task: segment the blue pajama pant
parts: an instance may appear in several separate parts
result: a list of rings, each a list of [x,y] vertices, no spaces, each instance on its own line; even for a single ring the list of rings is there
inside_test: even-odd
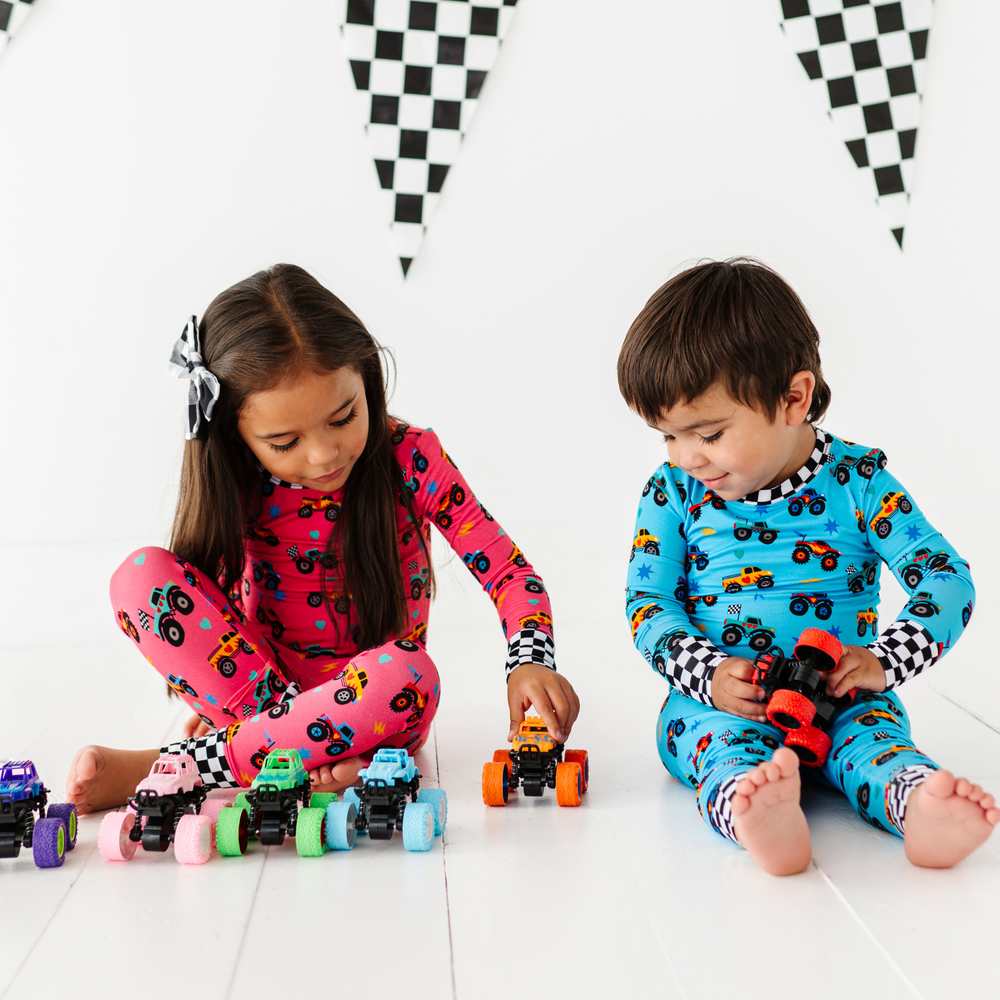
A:
[[[905,806],[911,791],[940,767],[914,747],[906,711],[893,692],[878,693],[864,692],[855,697],[853,704],[839,712],[829,733],[833,746],[823,767],[801,767],[803,773],[844,792],[856,812],[871,826],[903,836]],[[672,776],[696,789],[699,813],[714,831],[737,843],[730,806],[738,782],[746,772],[771,757],[783,742],[784,732],[769,723],[752,722],[705,705],[672,690],[660,711],[657,728],[657,746],[660,758]]]

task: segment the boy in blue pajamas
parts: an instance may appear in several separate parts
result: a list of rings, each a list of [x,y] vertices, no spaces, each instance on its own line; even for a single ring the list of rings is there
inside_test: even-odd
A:
[[[917,749],[895,688],[935,663],[962,634],[975,604],[969,566],[921,513],[911,494],[887,470],[884,452],[840,439],[815,426],[827,409],[831,393],[821,374],[817,332],[800,300],[778,275],[755,260],[740,259],[699,265],[675,277],[655,293],[630,328],[618,362],[619,385],[628,405],[665,436],[670,461],[657,469],[642,491],[628,573],[627,609],[636,647],[671,686],[659,718],[656,745],[669,773],[696,789],[699,812],[714,831],[745,847],[760,867],[776,875],[803,871],[811,857],[808,826],[799,804],[799,760],[764,714],[763,689],[751,682],[754,656],[768,648],[790,654],[803,629],[824,628],[844,643],[844,654],[826,684],[834,698],[856,690],[852,703],[837,712],[830,733],[832,748],[818,775],[845,793],[863,820],[904,838],[906,855],[915,865],[950,867],[987,839],[1000,817],[992,795],[942,769]],[[878,580],[883,561],[911,595],[899,618],[880,632]]]

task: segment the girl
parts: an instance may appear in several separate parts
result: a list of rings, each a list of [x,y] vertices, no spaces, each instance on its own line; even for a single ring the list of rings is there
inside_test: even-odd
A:
[[[381,745],[417,751],[426,738],[441,696],[436,668],[424,649],[433,576],[430,557],[430,524],[442,532],[493,601],[509,644],[506,668],[512,736],[531,703],[560,742],[565,742],[580,706],[571,684],[555,672],[550,606],[543,584],[514,543],[476,498],[432,431],[418,431],[388,415],[379,345],[348,308],[300,267],[277,264],[218,295],[198,325],[193,317],[174,349],[168,370],[190,380],[187,439],[170,551],[148,546],[129,556],[111,579],[111,597],[119,626],[194,712],[182,739],[162,751],[192,753],[207,787],[248,786],[272,747],[300,749],[316,791],[335,791],[354,784],[358,771]],[[67,799],[84,812],[122,804],[162,750],[124,751],[89,745],[77,753],[67,780]]]

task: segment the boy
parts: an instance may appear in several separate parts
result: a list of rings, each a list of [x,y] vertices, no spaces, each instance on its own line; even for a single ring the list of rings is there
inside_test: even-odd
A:
[[[699,812],[714,830],[746,848],[759,866],[774,875],[802,872],[812,857],[808,827],[799,803],[799,759],[764,713],[764,689],[751,682],[755,653],[772,647],[791,652],[803,628],[817,626],[840,638],[871,636],[867,645],[847,647],[825,685],[834,698],[857,689],[852,704],[838,710],[829,734],[833,744],[819,774],[845,793],[863,820],[904,838],[906,855],[914,865],[949,868],[985,841],[1000,818],[993,796],[945,771],[914,747],[905,711],[892,689],[933,664],[964,630],[973,609],[974,590],[968,565],[921,514],[911,496],[886,470],[883,452],[841,440],[814,426],[827,410],[831,393],[822,376],[816,330],[797,295],[775,272],[752,259],[699,264],[669,281],[653,295],[626,335],[618,363],[619,386],[628,405],[664,436],[670,460],[656,471],[643,490],[628,576],[627,610],[637,648],[672,686],[658,723],[658,750],[670,774],[696,788]],[[898,574],[912,597],[898,619],[876,638],[880,559]]]

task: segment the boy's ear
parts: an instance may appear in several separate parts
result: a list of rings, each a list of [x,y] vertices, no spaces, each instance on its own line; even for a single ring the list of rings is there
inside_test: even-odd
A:
[[[788,426],[797,426],[805,420],[811,406],[816,380],[815,375],[809,371],[800,371],[792,377],[789,390],[783,404],[785,420]]]

